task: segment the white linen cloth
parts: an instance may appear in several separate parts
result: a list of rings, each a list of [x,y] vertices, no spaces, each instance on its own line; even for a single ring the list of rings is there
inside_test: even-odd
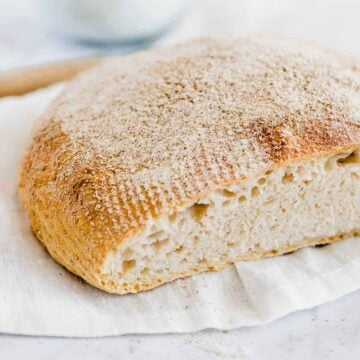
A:
[[[228,329],[265,323],[295,311],[315,306],[335,299],[360,287],[360,242],[358,238],[349,239],[321,248],[307,248],[289,255],[251,262],[240,262],[224,271],[216,273],[206,273],[170,283],[148,292],[123,296],[111,295],[91,287],[68,272],[54,261],[33,236],[17,196],[16,187],[19,162],[37,119],[49,103],[61,90],[61,84],[20,97],[5,98],[0,100],[0,332],[20,334],[54,336],[103,336],[133,333],[154,333],[187,332],[208,328]]]

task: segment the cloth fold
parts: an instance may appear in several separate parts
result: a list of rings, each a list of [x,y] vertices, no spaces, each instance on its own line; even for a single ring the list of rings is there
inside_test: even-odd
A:
[[[63,85],[59,84],[21,97],[4,98],[0,100],[0,332],[18,334],[52,336],[76,336],[80,337],[116,335],[132,333],[154,333],[189,332],[208,328],[229,329],[266,323],[294,311],[311,307],[333,300],[360,287],[360,242],[358,238],[353,238],[320,248],[308,248],[288,255],[250,262],[240,262],[222,272],[201,274],[185,279],[181,279],[148,292],[132,295],[120,296],[107,294],[90,286],[55,263],[32,234],[25,214],[18,199],[16,191],[18,165],[34,126],[42,112],[61,90]]]

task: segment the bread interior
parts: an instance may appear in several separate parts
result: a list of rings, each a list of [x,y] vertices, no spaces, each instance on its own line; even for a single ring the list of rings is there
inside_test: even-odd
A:
[[[251,259],[278,254],[307,245],[329,241],[333,237],[339,237],[357,233],[360,228],[360,148],[356,150],[280,167],[234,185],[214,191],[191,205],[151,222],[139,235],[123,242],[116,251],[106,257],[102,270],[115,292],[135,292],[156,286],[164,282],[197,272],[216,269],[241,259]]]

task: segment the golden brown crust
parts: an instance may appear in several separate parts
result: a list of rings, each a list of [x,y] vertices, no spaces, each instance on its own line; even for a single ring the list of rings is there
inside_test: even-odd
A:
[[[354,148],[360,144],[360,73],[349,61],[322,51],[289,43],[256,38],[252,39],[202,39],[169,49],[161,49],[109,60],[82,75],[70,84],[45,114],[43,127],[38,131],[22,164],[19,187],[21,197],[36,234],[58,261],[94,285],[109,291],[109,285],[102,285],[101,266],[107,253],[113,251],[122,241],[141,230],[148,221],[194,201],[208,192],[283,164],[306,158],[313,158]]]

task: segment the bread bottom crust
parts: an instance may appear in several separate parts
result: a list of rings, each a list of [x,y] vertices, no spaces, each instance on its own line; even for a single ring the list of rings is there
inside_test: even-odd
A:
[[[105,277],[101,283],[95,283],[89,279],[85,279],[93,285],[107,292],[116,294],[135,293],[150,290],[163,284],[199,273],[213,271],[218,271],[222,270],[238,261],[248,261],[288,254],[306,247],[324,245],[328,244],[351,237],[360,236],[360,229],[349,232],[339,233],[333,236],[309,239],[293,244],[289,244],[280,248],[267,251],[256,251],[238,257],[234,260],[199,266],[187,272],[174,274],[170,277],[164,277],[153,282],[149,283],[142,283],[140,287],[129,289],[128,287],[126,290],[116,285],[113,281],[107,282]]]

